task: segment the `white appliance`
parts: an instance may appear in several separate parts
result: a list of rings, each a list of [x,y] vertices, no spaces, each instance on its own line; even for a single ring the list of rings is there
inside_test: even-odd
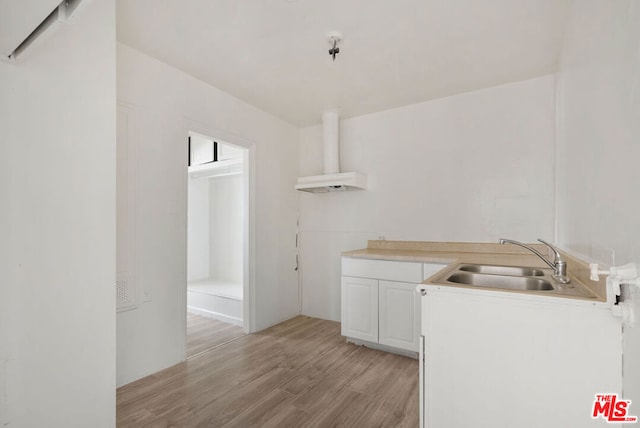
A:
[[[324,167],[323,175],[303,177],[299,178],[295,187],[296,190],[314,193],[321,193],[350,190],[366,189],[367,183],[366,176],[356,172],[349,172],[341,173],[339,165],[339,117],[337,112],[333,111],[329,111],[324,113],[322,117],[323,131]]]

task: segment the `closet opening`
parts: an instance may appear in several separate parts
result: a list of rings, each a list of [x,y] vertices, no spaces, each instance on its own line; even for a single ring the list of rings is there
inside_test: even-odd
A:
[[[248,149],[194,132],[189,132],[187,243],[187,357],[223,342],[242,335],[248,329],[247,316],[244,312],[245,289],[245,266],[249,263],[246,259],[248,198]]]

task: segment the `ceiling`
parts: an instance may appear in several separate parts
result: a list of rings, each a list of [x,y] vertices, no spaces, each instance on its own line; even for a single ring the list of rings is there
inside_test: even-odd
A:
[[[154,57],[239,98],[296,126],[307,126],[319,123],[322,111],[338,109],[342,117],[351,117],[432,99],[534,77],[554,72],[560,55],[569,0],[211,0],[117,0],[117,36],[119,41]],[[334,63],[331,58],[326,35],[329,30],[339,30],[344,37]]]

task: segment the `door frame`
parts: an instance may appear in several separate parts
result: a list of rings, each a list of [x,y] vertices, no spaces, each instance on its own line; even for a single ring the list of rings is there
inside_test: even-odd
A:
[[[255,206],[256,146],[254,142],[243,137],[196,120],[185,118],[184,124],[185,157],[187,154],[187,139],[189,131],[205,135],[242,148],[246,149],[243,153],[243,188],[244,192],[243,211],[243,316],[243,329],[246,334],[255,332],[255,233],[256,225]],[[187,258],[185,253],[184,267],[183,300],[181,309],[184,313],[183,320],[184,342],[183,346],[186,354],[186,340]],[[185,168],[185,186],[188,186],[188,179],[187,168]],[[188,201],[186,196],[188,192],[185,192],[184,209],[187,210]],[[184,232],[187,237],[187,227]]]

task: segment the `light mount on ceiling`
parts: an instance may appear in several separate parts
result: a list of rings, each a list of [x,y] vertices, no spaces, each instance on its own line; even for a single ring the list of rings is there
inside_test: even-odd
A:
[[[337,54],[340,53],[340,49],[338,46],[343,38],[342,34],[337,31],[332,31],[327,33],[326,37],[328,42],[331,47],[328,51],[332,58],[334,62]]]

